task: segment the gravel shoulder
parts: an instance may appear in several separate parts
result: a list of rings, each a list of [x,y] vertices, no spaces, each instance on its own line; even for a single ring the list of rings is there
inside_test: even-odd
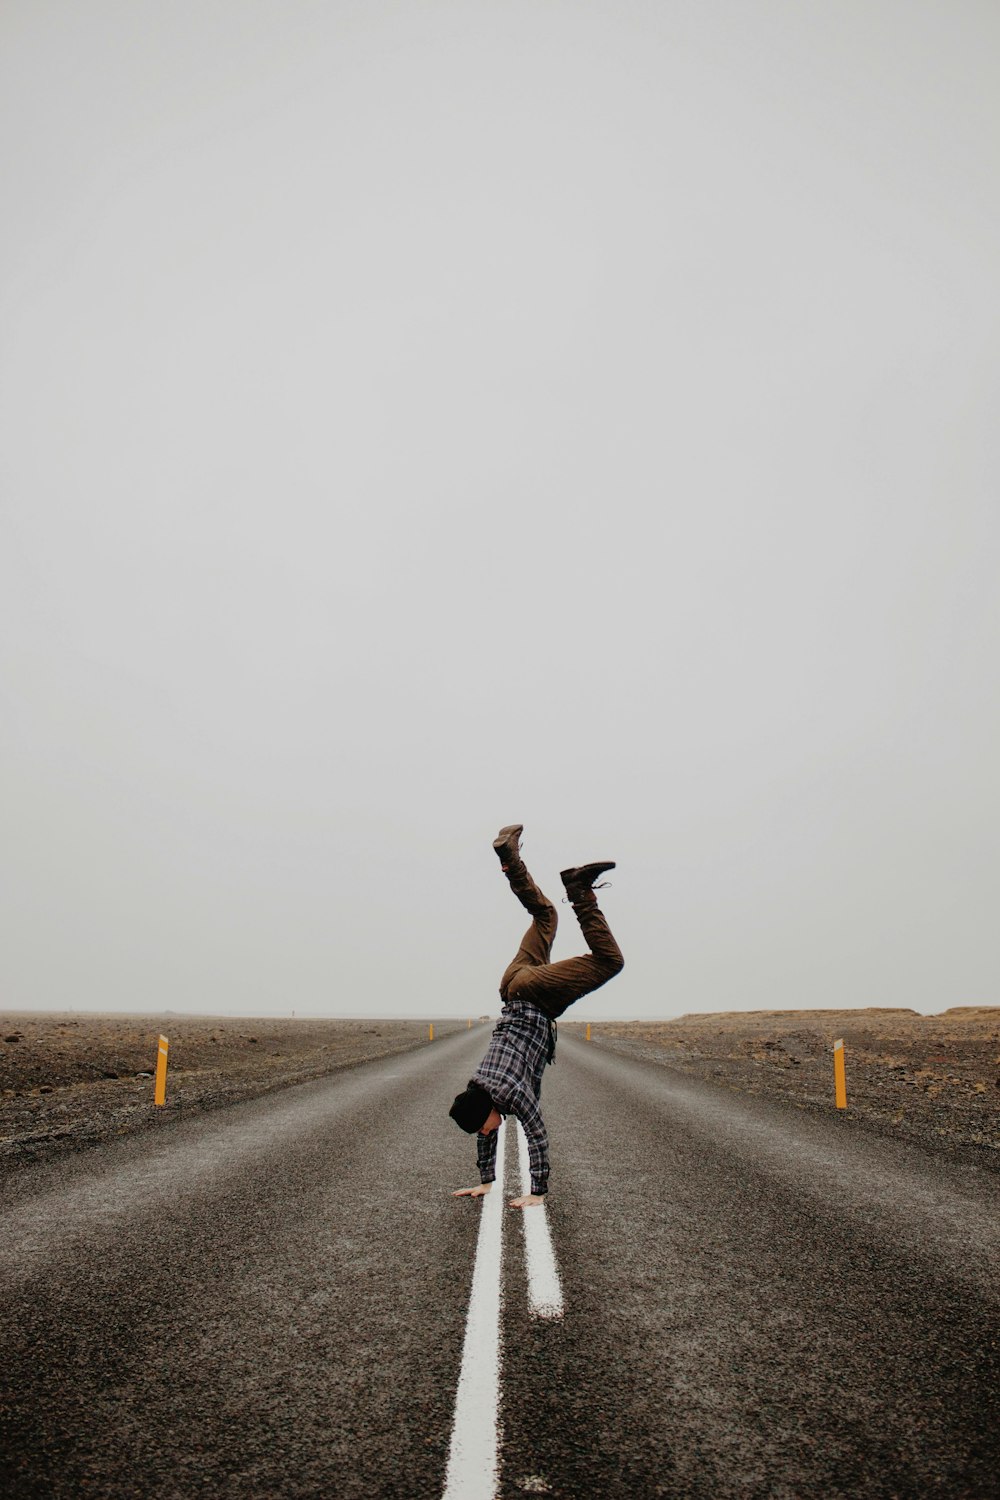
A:
[[[213,1109],[428,1044],[428,1021],[222,1018],[161,1015],[5,1013],[0,1021],[0,1179],[18,1173],[35,1163],[166,1124],[186,1113]],[[849,1126],[900,1138],[1000,1170],[1000,1007],[959,1007],[930,1017],[902,1008],[697,1013],[666,1022],[592,1023],[592,1042],[736,1092],[783,1100],[813,1114],[833,1111],[833,1040],[845,1041]],[[161,1031],[170,1041],[167,1099],[162,1109],[153,1105],[153,1073]],[[437,1038],[467,1028],[461,1020],[434,1021]],[[584,1024],[565,1020],[560,1032],[583,1037]]]
[[[902,1008],[697,1013],[666,1022],[592,1023],[591,1042],[662,1065],[735,1092],[783,1100],[811,1113],[826,1114],[834,1110],[833,1042],[845,1040],[848,1125],[907,1140],[1000,1170],[1000,1007],[956,1007],[930,1017]],[[583,1023],[569,1023],[559,1028],[571,1035],[584,1036]]]
[[[7,1012],[0,1018],[0,1179],[16,1174],[35,1163],[166,1124],[189,1112],[210,1110],[428,1044],[428,1021],[224,1018],[145,1015]],[[152,1100],[159,1034],[169,1040],[166,1103],[157,1108]],[[463,1022],[435,1021],[436,1037],[466,1029]]]

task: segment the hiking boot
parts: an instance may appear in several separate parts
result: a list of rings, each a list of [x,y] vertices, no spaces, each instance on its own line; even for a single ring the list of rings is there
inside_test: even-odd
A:
[[[580,867],[573,867],[562,871],[560,876],[570,901],[574,901],[592,889],[603,873],[615,868],[615,861],[594,862]]]
[[[509,865],[520,859],[520,836],[523,830],[523,825],[518,824],[502,827],[497,837],[493,842],[493,846],[500,860],[502,868],[506,871]]]

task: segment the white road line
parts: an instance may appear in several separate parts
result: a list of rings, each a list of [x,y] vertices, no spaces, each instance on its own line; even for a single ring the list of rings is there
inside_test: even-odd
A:
[[[499,1130],[496,1163],[496,1181],[489,1195],[483,1199],[453,1428],[443,1500],[495,1500],[498,1475],[498,1418],[501,1354],[500,1329],[502,1229],[505,1196],[504,1187],[505,1138],[509,1125]]]
[[[564,1310],[561,1282],[547,1219],[545,1203],[522,1210],[528,1278],[529,1307],[533,1316],[545,1319],[561,1318]],[[531,1183],[528,1149],[525,1133],[518,1120],[517,1124],[521,1190],[522,1195],[530,1191]]]

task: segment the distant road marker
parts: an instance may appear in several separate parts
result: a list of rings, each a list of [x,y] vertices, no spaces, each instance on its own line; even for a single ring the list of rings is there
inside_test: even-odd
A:
[[[834,1064],[836,1108],[841,1109],[847,1109],[844,1040],[841,1039],[834,1042]]]
[[[502,1231],[504,1204],[505,1128],[498,1133],[496,1164],[496,1183],[492,1191],[481,1200],[481,1215],[451,1442],[443,1500],[495,1500],[498,1475],[498,1418],[501,1358],[500,1330]]]
[[[529,1306],[532,1316],[543,1319],[557,1319],[563,1317],[564,1305],[560,1276],[552,1243],[545,1204],[522,1210],[527,1265]],[[530,1192],[531,1180],[527,1140],[521,1124],[511,1117],[517,1128],[521,1187],[522,1194]]]
[[[154,1101],[155,1106],[163,1106],[165,1102],[165,1089],[168,1051],[168,1039],[160,1034],[158,1044],[158,1056],[155,1080]]]

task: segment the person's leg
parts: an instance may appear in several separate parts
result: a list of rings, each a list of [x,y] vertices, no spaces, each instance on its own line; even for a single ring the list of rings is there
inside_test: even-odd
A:
[[[509,991],[510,997],[530,1001],[554,1018],[560,1015],[570,1004],[597,989],[622,970],[624,963],[623,956],[598,905],[595,893],[589,885],[566,881],[567,890],[582,931],[591,952],[580,957],[523,968],[511,977]]]
[[[525,933],[516,954],[505,970],[500,983],[500,995],[506,999],[511,979],[518,970],[527,967],[537,967],[548,963],[558,922],[558,911],[533,880],[520,856],[519,841],[520,826],[513,825],[508,829],[504,829],[494,844],[501,861],[501,866],[513,893],[532,917],[531,924]]]

